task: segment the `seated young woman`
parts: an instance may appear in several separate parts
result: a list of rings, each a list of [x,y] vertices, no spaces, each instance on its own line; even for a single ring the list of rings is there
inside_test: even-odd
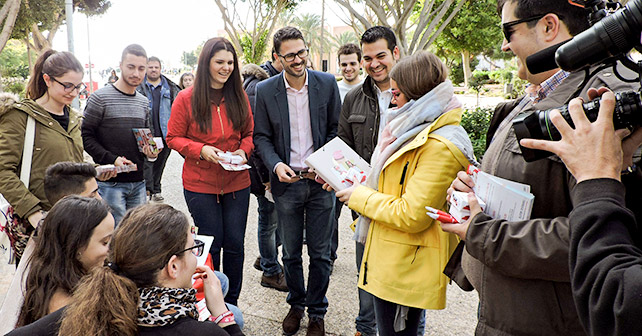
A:
[[[72,292],[82,277],[94,268],[102,266],[107,255],[109,244],[114,228],[114,220],[107,206],[101,201],[96,199],[77,196],[68,196],[57,202],[48,214],[38,230],[35,248],[28,262],[29,271],[26,280],[26,292],[16,326],[21,326],[29,324],[52,312],[70,303]]]
[[[207,267],[197,266],[197,256],[203,252],[203,243],[195,245],[191,227],[186,215],[166,204],[148,204],[130,210],[124,217],[113,235],[106,265],[95,269],[80,282],[74,292],[72,301],[68,306],[49,315],[30,325],[15,330],[7,335],[64,335],[68,336],[83,335],[212,335],[216,336],[243,335],[223,299],[220,282],[212,270]],[[196,290],[191,287],[193,277],[201,278],[204,283],[206,305],[212,316],[209,321],[199,322],[196,304]]]

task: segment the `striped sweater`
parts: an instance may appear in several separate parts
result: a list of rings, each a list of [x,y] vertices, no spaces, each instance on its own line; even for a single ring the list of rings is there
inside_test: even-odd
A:
[[[82,126],[82,135],[84,148],[92,157],[97,164],[113,164],[118,156],[123,156],[138,165],[138,171],[127,173],[120,173],[108,182],[139,182],[144,180],[143,171],[144,155],[138,149],[132,128],[150,128],[148,99],[143,95],[137,92],[132,95],[122,92],[110,84],[98,90],[89,97],[84,113],[84,120]]]

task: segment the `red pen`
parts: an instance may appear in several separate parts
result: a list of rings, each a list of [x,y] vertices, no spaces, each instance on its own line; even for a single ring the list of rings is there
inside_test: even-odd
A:
[[[432,213],[444,216],[451,216],[450,214],[440,210],[427,206],[425,208]]]
[[[428,211],[427,215],[434,219],[443,223],[459,223],[452,215],[448,214],[446,216],[429,212]]]

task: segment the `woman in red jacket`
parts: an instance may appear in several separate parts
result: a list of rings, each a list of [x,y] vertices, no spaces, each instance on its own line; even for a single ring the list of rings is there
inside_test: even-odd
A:
[[[182,175],[185,199],[195,224],[199,229],[199,234],[215,236],[215,240],[210,250],[215,268],[219,269],[221,248],[223,252],[223,264],[222,271],[229,277],[230,283],[226,301],[236,306],[241,289],[244,254],[244,239],[249,203],[250,176],[247,170],[235,171],[227,171],[218,163],[224,159],[220,155],[227,151],[240,156],[244,164],[253,149],[253,121],[247,97],[243,89],[238,63],[237,55],[231,43],[223,38],[212,38],[206,42],[199,57],[198,68],[194,85],[180,92],[174,101],[168,127],[167,142],[169,147],[177,151],[185,157]]]

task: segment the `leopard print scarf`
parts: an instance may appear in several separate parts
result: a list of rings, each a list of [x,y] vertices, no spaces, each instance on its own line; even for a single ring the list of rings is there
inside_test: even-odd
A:
[[[180,318],[187,316],[197,320],[199,315],[196,306],[196,289],[153,287],[139,288],[140,298],[139,304],[138,323],[139,326],[155,326],[153,327],[165,326],[173,323]]]

